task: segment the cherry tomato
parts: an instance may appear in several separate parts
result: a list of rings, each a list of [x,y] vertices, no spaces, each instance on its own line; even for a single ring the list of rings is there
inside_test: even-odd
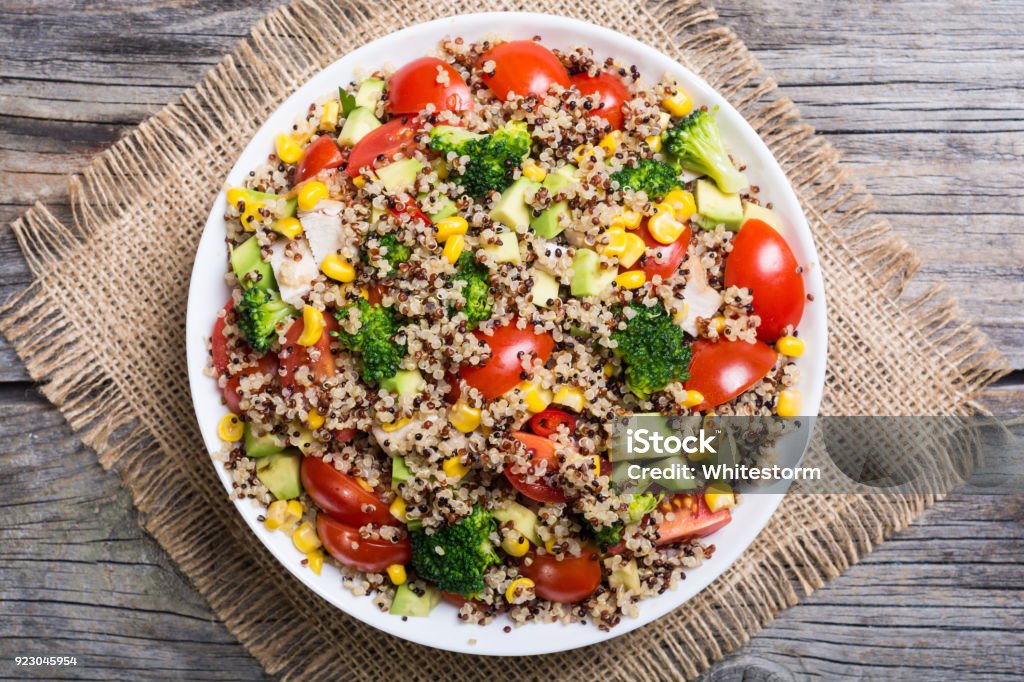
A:
[[[342,165],[345,160],[344,156],[333,139],[325,135],[321,137],[306,147],[304,153],[295,170],[295,182],[298,183],[314,176],[322,170],[336,168]]]
[[[433,104],[436,111],[467,111],[473,109],[473,103],[469,88],[459,73],[445,61],[434,57],[422,57],[402,66],[391,78],[388,91],[388,107],[391,112],[397,114],[417,114],[429,104]],[[448,75],[448,85],[437,82],[438,66]]]
[[[478,609],[481,603],[478,600],[470,599],[456,593],[442,592],[441,593],[442,598],[459,608],[466,604],[471,604]]]
[[[560,561],[552,554],[531,553],[532,562],[524,561],[520,566],[521,573],[535,583],[535,592],[538,597],[560,603],[572,603],[580,601],[593,594],[601,582],[602,572],[597,552],[589,548],[583,548],[581,556],[568,556]]]
[[[343,428],[330,431],[335,442],[344,443],[350,442],[354,439],[358,432],[355,428]]]
[[[370,286],[367,289],[367,301],[372,305],[379,305],[387,292],[387,288],[385,286],[378,283]]]
[[[726,260],[724,283],[726,287],[733,286],[750,288],[752,294],[754,312],[762,318],[758,330],[758,339],[771,343],[780,337],[787,326],[796,327],[802,316],[805,304],[805,289],[795,256],[783,237],[773,228],[760,220],[752,219],[746,221],[732,242],[732,250]]]
[[[483,366],[463,366],[459,371],[463,379],[471,386],[478,389],[489,400],[497,398],[516,386],[521,381],[522,357],[526,354],[532,354],[544,362],[549,358],[554,346],[553,336],[546,332],[536,333],[534,327],[528,324],[525,329],[518,329],[516,318],[506,325],[498,328],[489,336],[480,331],[473,332],[475,336],[485,342],[491,348],[491,356]]]
[[[225,373],[229,364],[229,356],[226,345],[227,340],[224,334],[224,329],[227,323],[227,318],[232,315],[234,307],[233,300],[230,298],[223,308],[225,314],[217,318],[214,324],[211,336],[211,347],[212,361],[218,377]]]
[[[599,94],[599,107],[590,110],[588,114],[598,116],[605,119],[614,130],[622,130],[624,117],[622,109],[623,103],[631,99],[630,91],[622,81],[615,75],[606,72],[602,72],[595,76],[591,76],[583,73],[572,76],[571,81],[583,95]]]
[[[658,526],[659,539],[656,544],[660,546],[674,543],[684,539],[707,536],[728,524],[732,519],[730,509],[723,509],[712,513],[706,504],[703,494],[674,495],[669,501],[672,506],[672,519],[662,521]],[[675,504],[676,501],[682,501],[682,498],[688,498],[690,504]]]
[[[263,374],[277,375],[279,365],[277,357],[272,354],[268,353],[258,359],[256,366],[243,369],[229,379],[225,385],[222,392],[224,401],[230,411],[237,414],[241,413],[240,403],[241,397],[238,392],[241,378],[247,376],[258,373]]]
[[[707,410],[732,400],[767,375],[776,362],[777,354],[774,349],[762,342],[729,341],[721,340],[714,342],[701,338],[692,344],[692,357],[690,367],[690,377],[685,383],[685,389],[700,391],[705,401],[693,409],[699,411]]]
[[[282,386],[290,389],[296,387],[296,382],[294,378],[295,371],[302,366],[308,366],[312,373],[315,381],[321,381],[334,375],[336,370],[335,361],[330,348],[330,332],[337,330],[337,322],[333,315],[328,312],[324,315],[325,327],[319,339],[312,347],[319,351],[317,362],[312,362],[306,347],[300,345],[296,342],[304,330],[304,324],[301,318],[296,319],[289,328],[279,356],[284,372],[281,378]]]
[[[558,472],[560,465],[555,450],[554,443],[546,438],[533,434],[522,432],[516,432],[512,436],[525,446],[532,465],[538,466],[543,462],[547,462],[548,479],[552,478]],[[533,500],[546,503],[552,502],[559,503],[565,502],[567,498],[562,490],[551,483],[544,481],[532,483],[524,480],[520,474],[512,473],[508,467],[505,471],[506,477],[515,489],[525,496]]]
[[[493,60],[495,64],[493,74],[484,73],[482,80],[499,99],[506,100],[510,92],[521,96],[534,95],[542,99],[554,83],[569,88],[570,80],[568,73],[556,55],[546,48],[533,41],[510,41],[496,46],[481,56],[478,62],[478,68],[482,68],[485,63]]]
[[[637,233],[643,240],[647,246],[647,251],[644,258],[641,262],[641,268],[649,282],[655,275],[659,275],[664,281],[674,274],[685,257],[691,238],[691,229],[688,225],[673,243],[666,245],[659,242],[650,234],[645,221]]]
[[[420,221],[427,225],[433,224],[427,215],[423,213],[421,209],[412,202],[402,204],[398,204],[390,209],[393,214],[397,217],[401,217],[403,215],[407,215]]]
[[[337,470],[334,465],[316,456],[303,457],[300,473],[303,487],[313,500],[323,511],[339,521],[357,528],[370,523],[381,525],[397,525],[396,519],[390,514],[387,506],[377,496],[363,488],[355,478]]]
[[[373,130],[357,142],[350,152],[345,172],[351,177],[357,177],[363,167],[376,167],[378,156],[385,156],[380,165],[387,165],[397,153],[410,154],[415,148],[415,137],[417,130],[409,117],[400,116]]]
[[[409,563],[412,557],[411,544],[407,536],[395,543],[380,539],[365,539],[360,536],[358,528],[354,528],[332,518],[326,514],[318,514],[316,522],[318,535],[328,553],[342,564],[366,572],[379,572],[394,564],[404,565]]]
[[[548,408],[534,415],[529,421],[529,425],[534,434],[546,438],[557,431],[560,425],[565,424],[570,434],[575,431],[576,423],[576,418],[572,415],[560,409],[554,408]]]

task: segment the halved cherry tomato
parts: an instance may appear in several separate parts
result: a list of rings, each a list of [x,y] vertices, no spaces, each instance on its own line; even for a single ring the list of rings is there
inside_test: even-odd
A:
[[[554,443],[546,438],[533,434],[522,432],[517,432],[512,435],[527,448],[527,452],[532,465],[537,466],[545,461],[547,465],[548,478],[552,477],[559,471],[559,463],[555,450]],[[565,502],[567,498],[562,490],[552,484],[545,481],[533,483],[525,481],[521,475],[513,473],[506,467],[505,476],[516,490],[525,496],[533,500],[546,503],[560,503]]]
[[[744,341],[729,341],[721,340],[714,342],[700,338],[691,345],[692,357],[690,367],[690,377],[684,384],[686,389],[700,391],[705,401],[693,409],[703,411],[725,403],[742,393],[768,374],[776,362],[777,352],[763,342],[748,343]]]
[[[418,219],[428,226],[433,224],[427,215],[423,213],[421,209],[412,202],[402,204],[398,204],[390,209],[393,214],[397,217],[404,215],[408,215],[412,218]]]
[[[544,362],[549,358],[554,346],[553,336],[546,332],[536,333],[535,328],[528,324],[525,329],[517,329],[517,320],[514,319],[506,325],[498,328],[489,336],[479,331],[473,332],[477,338],[482,340],[491,348],[491,356],[484,365],[462,367],[459,372],[469,385],[479,390],[489,400],[497,398],[513,388],[521,379],[520,375],[523,371],[522,358],[527,354],[532,354]]]
[[[478,607],[480,604],[479,600],[470,599],[456,593],[442,592],[441,593],[442,598],[459,608],[468,603]]]
[[[650,234],[645,221],[637,232],[647,246],[647,250],[641,264],[641,268],[645,274],[648,281],[652,280],[655,275],[659,275],[664,280],[674,274],[685,257],[691,238],[691,229],[688,225],[673,243],[666,245],[659,242]]]
[[[256,366],[243,369],[230,378],[225,385],[222,392],[223,399],[230,411],[237,414],[241,413],[240,403],[241,397],[238,392],[241,378],[247,376],[258,373],[263,374],[277,375],[279,365],[277,357],[270,353],[268,353],[258,359]]]
[[[760,220],[752,219],[746,221],[732,242],[732,250],[726,261],[724,283],[726,287],[733,286],[749,288],[753,297],[754,312],[762,319],[758,330],[758,339],[767,342],[773,342],[779,338],[787,326],[796,327],[802,316],[806,300],[804,284],[795,255],[783,237],[772,227]]]
[[[496,46],[481,56],[478,62],[478,68],[493,60],[495,64],[492,74],[484,73],[482,79],[488,87],[499,99],[506,100],[510,92],[522,96],[533,95],[543,98],[554,83],[569,88],[570,80],[568,73],[556,55],[546,48],[533,41],[510,41]]]
[[[409,154],[416,148],[415,137],[417,130],[410,117],[400,116],[371,131],[356,143],[350,153],[345,171],[351,177],[357,177],[363,167],[377,167],[379,155],[384,157],[378,165],[387,165],[397,153]]]
[[[524,560],[520,566],[521,573],[535,583],[535,592],[538,597],[560,603],[572,603],[580,601],[593,594],[600,584],[602,575],[601,565],[597,552],[589,548],[583,548],[581,556],[568,556],[560,561],[552,554],[531,553],[532,562]]]
[[[342,165],[345,160],[344,156],[333,139],[325,135],[321,137],[306,147],[304,153],[295,170],[295,182],[298,183],[314,176],[322,170],[336,168]]]
[[[583,95],[599,94],[599,107],[590,110],[588,114],[598,116],[605,119],[614,130],[622,130],[624,116],[622,110],[623,103],[631,99],[630,91],[622,81],[615,75],[605,72],[601,72],[596,77],[583,73],[572,76],[571,81]]]
[[[411,544],[407,536],[395,543],[380,539],[365,539],[360,536],[358,528],[354,528],[321,513],[317,515],[317,531],[322,543],[329,554],[344,565],[366,572],[379,572],[394,564],[404,565],[410,563],[412,555]]]
[[[390,513],[388,507],[377,496],[363,488],[355,478],[337,470],[334,465],[317,456],[307,456],[302,459],[300,474],[303,487],[313,500],[323,511],[339,521],[357,528],[369,523],[380,525],[397,525],[397,521]]]
[[[335,442],[344,443],[351,442],[359,432],[354,428],[343,428],[330,431]]]
[[[224,315],[217,318],[213,327],[211,338],[211,347],[212,361],[218,377],[226,372],[229,362],[229,355],[226,346],[227,340],[224,334],[224,329],[227,323],[227,318],[232,315],[234,304],[230,298],[223,308]]]
[[[436,111],[472,111],[473,103],[469,88],[459,73],[449,63],[434,57],[422,57],[406,64],[393,74],[390,80],[388,90],[388,107],[391,112],[397,114],[414,114],[420,112],[429,104],[433,104]],[[448,84],[438,83],[438,70],[439,66],[448,78]]]
[[[319,351],[317,362],[312,362],[306,347],[297,344],[305,326],[301,317],[293,321],[286,334],[286,338],[279,356],[284,372],[281,378],[282,386],[290,389],[296,386],[294,374],[299,367],[304,365],[310,368],[315,381],[320,381],[334,375],[336,370],[335,361],[330,348],[330,333],[337,330],[338,324],[332,313],[328,312],[324,314],[325,327],[319,339],[312,347]]]
[[[674,543],[684,539],[707,536],[728,524],[732,519],[730,510],[726,508],[712,513],[706,504],[703,494],[687,494],[674,496],[666,501],[672,506],[671,514],[673,518],[664,520],[658,525],[659,540],[655,543],[660,546]],[[671,503],[678,498],[688,498],[688,503],[676,505]]]
[[[379,305],[382,301],[384,296],[387,292],[387,288],[383,285],[378,283],[368,287],[367,292],[367,301],[372,305]]]
[[[570,434],[575,431],[576,423],[576,418],[572,415],[560,409],[554,408],[548,408],[532,416],[529,421],[529,425],[534,434],[546,438],[557,431],[560,425],[565,424]]]

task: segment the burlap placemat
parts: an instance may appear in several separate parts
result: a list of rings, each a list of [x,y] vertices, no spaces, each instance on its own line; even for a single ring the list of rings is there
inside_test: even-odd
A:
[[[688,65],[732,101],[758,131],[780,161],[802,200],[818,245],[828,299],[831,354],[822,414],[967,414],[975,394],[1007,366],[974,329],[957,323],[954,303],[936,289],[914,301],[898,301],[918,261],[886,223],[869,216],[870,196],[848,183],[835,150],[802,122],[791,102],[773,97],[774,84],[731,31],[716,24],[714,10],[689,0],[639,5],[625,1],[403,0],[389,6],[342,0],[303,0],[274,12],[195,87],[98,157],[81,176],[70,180],[74,224],[63,225],[39,204],[12,226],[35,276],[33,285],[0,310],[0,326],[46,394],[105,466],[118,468],[150,532],[162,544],[228,627],[270,672],[291,678],[456,679],[503,678],[529,679],[592,678],[634,680],[696,674],[749,638],[780,611],[840,573],[931,503],[934,497],[788,496],[766,529],[732,569],[681,609],[608,645],[557,655],[519,659],[472,658],[413,645],[365,626],[328,605],[287,574],[250,534],[216,479],[193,419],[186,374],[184,331],[188,279],[201,227],[230,167],[255,130],[289,93],[328,63],[361,44],[411,24],[451,14],[495,10],[543,11],[575,17],[630,34]]]

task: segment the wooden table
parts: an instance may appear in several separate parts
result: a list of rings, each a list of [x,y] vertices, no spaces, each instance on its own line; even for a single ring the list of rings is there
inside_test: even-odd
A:
[[[845,163],[877,198],[878,207],[925,261],[910,292],[942,280],[959,293],[967,317],[988,333],[1019,370],[1024,367],[1024,33],[1024,4],[1014,1],[965,3],[950,0],[885,2],[790,0],[720,0],[717,7],[815,127],[845,153]],[[262,669],[227,632],[158,546],[139,529],[128,497],[35,389],[11,349],[0,340],[0,675],[77,676],[124,679],[158,676],[216,679],[262,679]],[[708,676],[729,679],[825,675],[946,677],[968,672],[1018,676],[1024,667],[1024,498],[952,496],[825,588],[782,614],[745,648],[716,666]],[[192,84],[280,0],[133,3],[128,0],[19,2],[2,0],[0,19],[0,223],[9,223],[36,199],[67,215],[66,175]],[[22,288],[30,278],[9,230],[0,231],[0,298]],[[1018,371],[986,393],[987,406],[1003,414],[1024,414],[1024,373]],[[14,655],[76,655],[74,669],[14,669]]]

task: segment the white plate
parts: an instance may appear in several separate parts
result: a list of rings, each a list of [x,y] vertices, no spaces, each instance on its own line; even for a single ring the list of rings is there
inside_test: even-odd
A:
[[[354,79],[355,69],[375,69],[388,62],[398,66],[431,51],[443,37],[479,38],[498,32],[508,38],[528,38],[539,32],[548,47],[590,46],[599,58],[611,56],[637,66],[646,81],[654,81],[666,73],[672,73],[688,91],[698,105],[719,105],[718,124],[730,150],[747,164],[749,180],[761,188],[761,195],[771,200],[787,226],[783,234],[805,268],[805,285],[815,300],[807,305],[799,330],[809,350],[799,361],[804,414],[816,416],[824,385],[826,349],[826,315],[823,283],[811,234],[797,200],[782,171],[761,140],[735,109],[693,73],[649,46],[610,30],[568,18],[528,13],[485,13],[446,18],[411,27],[365,45],[328,66],[288,98],[257,133],[225,180],[235,186],[272,151],[274,133],[288,128],[309,103]],[[260,542],[306,586],[340,609],[370,625],[407,640],[452,651],[492,655],[536,655],[581,647],[622,635],[679,607],[723,573],[755,539],[781,501],[781,495],[748,495],[737,509],[732,523],[711,537],[718,550],[703,566],[689,572],[677,589],[641,602],[639,618],[624,618],[620,625],[605,633],[592,625],[529,624],[503,633],[507,620],[500,618],[486,628],[458,623],[454,607],[443,603],[426,618],[402,619],[379,611],[368,597],[356,597],[342,587],[339,571],[326,565],[320,577],[300,564],[303,558],[285,533],[267,531],[257,519],[262,510],[248,500],[234,503]],[[205,339],[230,292],[222,280],[226,268],[224,215],[225,199],[222,192],[211,211],[198,248],[190,286],[187,319],[187,353],[191,392],[201,432],[209,452],[220,451],[216,424],[225,411],[215,382],[203,373],[207,358]],[[218,476],[230,495],[232,482],[220,463],[214,461]]]

